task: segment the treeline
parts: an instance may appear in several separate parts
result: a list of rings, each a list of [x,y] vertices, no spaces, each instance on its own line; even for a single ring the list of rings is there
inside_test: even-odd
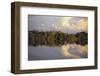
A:
[[[28,41],[29,45],[37,46],[40,45],[55,46],[60,46],[66,44],[71,44],[76,43],[77,44],[84,45],[88,43],[88,34],[85,32],[80,32],[76,34],[71,34],[63,33],[58,31],[58,32],[53,31],[47,32],[43,32],[33,31],[29,31],[28,34]]]

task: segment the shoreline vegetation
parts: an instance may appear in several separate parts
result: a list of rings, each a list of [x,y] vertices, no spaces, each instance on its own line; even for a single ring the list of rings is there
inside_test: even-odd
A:
[[[77,43],[75,44],[83,45],[83,46],[87,44],[88,44],[88,34],[85,32],[79,32],[75,34],[73,34],[63,33],[59,31],[48,31],[44,32],[34,31],[28,31],[28,44],[33,46],[37,46],[42,45],[54,47],[56,46],[60,46],[68,44],[72,44]]]

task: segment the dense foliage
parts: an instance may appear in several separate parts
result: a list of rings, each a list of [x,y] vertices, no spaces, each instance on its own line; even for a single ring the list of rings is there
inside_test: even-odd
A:
[[[75,34],[71,34],[63,33],[58,31],[58,32],[53,31],[47,32],[43,32],[33,31],[29,31],[28,33],[28,37],[29,45],[37,46],[40,45],[55,46],[60,46],[66,44],[70,44],[74,43],[82,45],[84,45],[88,43],[88,34],[84,32],[80,32]]]

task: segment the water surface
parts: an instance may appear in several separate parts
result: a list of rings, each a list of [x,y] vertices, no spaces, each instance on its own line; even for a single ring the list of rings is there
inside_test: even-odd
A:
[[[66,44],[68,45],[57,46],[53,47],[47,46],[42,45],[44,46],[29,46],[28,51],[28,60],[46,60],[61,59],[72,59],[83,58],[87,58],[88,54],[87,56],[88,52],[88,48],[87,45],[83,45],[73,44]]]

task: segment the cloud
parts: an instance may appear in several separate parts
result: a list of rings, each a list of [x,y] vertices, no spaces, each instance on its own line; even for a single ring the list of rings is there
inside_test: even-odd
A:
[[[88,24],[88,19],[85,17],[64,17],[60,19],[58,23],[58,25],[59,29],[57,29],[63,31],[61,32],[74,33],[81,32],[82,31],[87,32]]]
[[[29,15],[28,18],[28,29],[32,31],[32,30],[43,31],[60,31],[66,33],[74,33],[81,32],[82,31],[87,32],[88,24],[88,18],[86,17],[68,17],[54,16],[49,16],[35,15]]]

